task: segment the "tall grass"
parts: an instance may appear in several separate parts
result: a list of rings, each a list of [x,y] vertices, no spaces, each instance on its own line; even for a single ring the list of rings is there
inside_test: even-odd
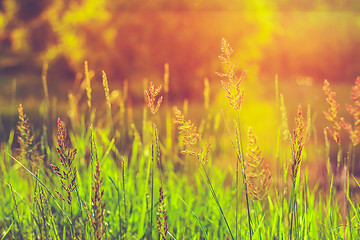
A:
[[[204,80],[204,105],[196,106],[192,101],[184,100],[183,112],[176,107],[174,111],[169,98],[172,92],[169,86],[169,65],[164,65],[164,95],[152,82],[144,81],[146,86],[144,96],[147,106],[133,107],[127,81],[118,89],[111,91],[104,71],[101,79],[96,79],[85,61],[85,75],[79,91],[69,93],[68,117],[60,115],[51,104],[51,95],[47,89],[45,64],[42,78],[44,87],[45,101],[40,107],[44,113],[42,129],[34,129],[23,105],[19,104],[17,128],[9,132],[8,141],[0,143],[0,189],[2,193],[0,200],[0,239],[251,239],[360,239],[360,208],[358,201],[359,180],[355,173],[359,136],[359,100],[360,78],[357,79],[351,93],[353,104],[346,105],[351,121],[345,116],[340,116],[340,106],[328,81],[324,82],[324,102],[329,105],[324,117],[330,122],[324,132],[325,143],[314,144],[314,135],[310,134],[314,115],[308,107],[307,120],[300,105],[293,125],[288,123],[288,111],[285,107],[287,100],[279,90],[277,79],[275,97],[277,116],[278,135],[269,141],[274,152],[269,154],[264,150],[258,128],[247,126],[248,115],[245,107],[252,98],[245,98],[245,70],[239,74],[231,46],[223,39],[220,59],[224,68],[224,73],[219,73],[228,103],[221,107],[211,99],[210,89],[215,90],[209,78]],[[310,150],[318,147],[320,159],[326,166],[327,185],[310,184],[310,173],[315,169],[308,169],[307,164],[315,159]],[[106,100],[104,109],[96,112],[96,90],[91,88],[97,81],[103,84]],[[277,174],[271,174],[267,156],[276,155]],[[249,129],[247,137],[243,137],[245,126]],[[60,118],[47,117],[49,113]],[[224,121],[219,120],[222,111]],[[290,133],[289,125],[295,127]],[[223,124],[227,130],[223,132]],[[199,112],[196,119],[195,111]]]

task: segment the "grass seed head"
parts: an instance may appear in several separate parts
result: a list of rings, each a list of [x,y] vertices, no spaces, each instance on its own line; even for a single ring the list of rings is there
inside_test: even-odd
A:
[[[38,152],[37,150],[38,144],[34,144],[34,137],[31,132],[30,128],[30,124],[27,115],[23,112],[23,108],[22,104],[19,104],[18,111],[19,118],[17,127],[18,133],[18,139],[20,154],[20,158],[24,161],[26,161],[28,165],[30,170],[32,171],[34,167],[36,168],[39,162],[40,157]]]
[[[175,117],[175,123],[178,124],[178,128],[180,136],[182,136],[184,145],[194,145],[200,141],[201,139],[200,135],[197,131],[196,127],[190,120],[186,121],[185,120],[183,113],[176,107],[174,107]]]
[[[248,140],[249,138],[247,158],[245,163],[246,167],[245,173],[246,175],[246,180],[245,180],[247,184],[248,192],[254,200],[261,200],[265,198],[268,194],[271,182],[270,183],[271,178],[271,174],[269,170],[267,165],[264,164],[264,160],[262,156],[262,153],[258,144],[257,143],[257,139],[250,126],[248,133]]]
[[[159,212],[157,213],[158,217],[157,223],[158,227],[158,230],[160,235],[160,239],[162,240],[166,240],[166,238],[168,230],[168,224],[167,219],[166,206],[164,202],[164,199],[162,187],[160,187],[159,190],[159,201],[158,208]]]
[[[159,109],[163,99],[163,96],[158,97],[159,94],[161,89],[162,85],[159,86],[155,89],[153,82],[150,81],[150,83],[149,90],[145,90],[144,92],[148,103],[148,106],[152,114],[154,115]]]
[[[106,102],[108,109],[111,109],[110,96],[110,91],[109,89],[107,77],[105,71],[102,71],[102,74],[103,84],[106,100]]]
[[[86,61],[84,62],[85,74],[86,87],[87,99],[87,103],[90,110],[91,108],[91,94],[92,90],[91,85],[91,79],[88,66],[88,62]]]
[[[57,135],[58,146],[57,151],[59,156],[62,167],[61,170],[56,164],[50,164],[51,167],[56,175],[59,176],[62,188],[67,192],[67,196],[66,201],[63,196],[59,191],[55,190],[59,198],[65,201],[70,205],[72,201],[72,192],[75,190],[76,186],[77,168],[72,166],[73,161],[75,157],[77,150],[75,149],[70,149],[69,145],[69,141],[67,139],[67,131],[63,122],[59,117],[58,119],[58,126],[57,124],[58,136]]]
[[[292,144],[292,148],[293,154],[291,167],[292,169],[292,174],[293,182],[296,178],[297,174],[301,161],[301,156],[305,141],[306,133],[304,121],[302,111],[301,105],[298,106],[298,111],[297,116],[295,119],[295,128],[293,129]]]
[[[336,101],[335,96],[336,98],[336,93],[332,91],[331,90],[329,82],[326,80],[324,80],[324,84],[323,89],[325,93],[326,97],[326,101],[328,105],[328,112],[324,112],[325,118],[333,124],[333,126],[332,131],[329,127],[327,129],[330,134],[339,145],[340,143],[340,133],[341,127],[340,122],[337,115],[339,110],[339,105]]]
[[[242,83],[246,74],[246,70],[238,77],[235,73],[235,69],[237,65],[237,62],[233,63],[231,61],[231,55],[233,54],[233,50],[224,38],[222,40],[221,49],[222,53],[219,57],[221,62],[226,68],[226,73],[216,73],[219,77],[227,79],[227,81],[221,80],[221,83],[226,92],[226,96],[228,99],[231,106],[234,110],[240,110],[244,97],[244,90],[241,86],[241,82]]]
[[[344,118],[340,118],[340,124],[344,130],[348,133],[352,142],[354,147],[360,143],[360,77],[357,77],[355,84],[356,85],[352,87],[352,90],[351,97],[354,102],[354,106],[347,104],[346,107],[347,111],[353,116],[354,122],[354,130],[350,123],[345,122]]]

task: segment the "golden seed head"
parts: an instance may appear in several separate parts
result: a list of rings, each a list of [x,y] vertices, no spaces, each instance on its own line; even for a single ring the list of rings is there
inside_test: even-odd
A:
[[[326,101],[328,105],[328,112],[324,112],[325,118],[333,124],[333,127],[331,131],[329,128],[327,128],[330,134],[339,145],[340,143],[340,131],[341,127],[337,114],[339,110],[339,103],[338,105],[335,99],[336,93],[331,91],[330,85],[328,81],[324,79],[324,84],[323,89],[325,93],[326,97]]]
[[[152,114],[154,115],[159,109],[163,99],[163,96],[158,97],[159,94],[161,89],[162,85],[159,86],[155,89],[153,82],[150,82],[149,90],[145,90],[144,92],[148,103],[148,106]]]
[[[249,138],[247,158],[245,163],[246,171],[245,169],[246,180],[248,192],[254,200],[260,200],[264,199],[267,195],[270,187],[270,183],[271,175],[267,165],[264,164],[264,160],[262,156],[262,153],[258,144],[257,143],[257,139],[250,126],[248,133],[248,140]]]

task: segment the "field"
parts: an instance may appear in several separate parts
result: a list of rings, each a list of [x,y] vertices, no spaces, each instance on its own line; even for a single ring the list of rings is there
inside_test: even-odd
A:
[[[360,220],[358,162],[360,79],[356,80],[352,89],[325,81],[323,85],[313,84],[306,79],[291,86],[283,86],[276,77],[271,85],[262,87],[271,91],[264,92],[260,86],[247,80],[246,72],[239,73],[230,45],[223,39],[219,64],[223,66],[223,73],[217,73],[220,82],[211,87],[205,78],[200,101],[185,100],[176,104],[169,101],[171,78],[168,64],[164,68],[164,76],[161,82],[144,81],[144,103],[132,103],[128,94],[128,82],[124,82],[119,89],[111,89],[105,71],[102,75],[102,87],[94,87],[93,73],[85,62],[84,73],[78,88],[69,92],[67,104],[50,101],[47,85],[47,65],[43,67],[42,79],[44,98],[38,106],[39,116],[35,121],[26,114],[32,103],[17,104],[16,124],[5,125],[8,131],[1,141],[0,184],[2,195],[0,199],[0,239],[358,239],[360,235]],[[347,114],[341,99],[350,99],[350,95],[355,102],[347,106]],[[353,116],[355,120],[342,119],[345,114]],[[211,94],[210,89],[221,94]],[[318,122],[316,118],[328,120]],[[346,121],[354,122],[354,127]]]

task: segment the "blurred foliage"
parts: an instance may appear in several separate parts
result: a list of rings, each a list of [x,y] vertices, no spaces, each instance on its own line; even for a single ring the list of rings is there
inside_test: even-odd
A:
[[[69,80],[74,80],[74,72],[83,68],[83,63],[86,59],[99,77],[102,69],[109,75],[109,81],[121,81],[126,78],[135,83],[146,77],[153,79],[162,79],[164,63],[170,63],[171,98],[184,97],[201,98],[201,92],[204,77],[209,77],[210,81],[215,78],[214,72],[219,70],[218,57],[221,37],[225,37],[237,51],[235,58],[239,60],[240,70],[247,69],[251,79],[272,77],[277,73],[286,77],[309,76],[322,81],[325,77],[352,82],[355,76],[360,74],[360,59],[356,52],[360,39],[360,18],[356,11],[360,10],[360,2],[355,0],[342,1],[338,0],[294,1],[290,3],[282,0],[270,1],[220,1],[216,0],[182,1],[171,1],[157,0],[153,1],[57,0],[1,0],[0,5],[0,50],[3,56],[0,62],[1,72],[18,71],[24,69],[40,69],[44,61],[50,62],[50,71],[55,68],[59,75],[66,73]]]

